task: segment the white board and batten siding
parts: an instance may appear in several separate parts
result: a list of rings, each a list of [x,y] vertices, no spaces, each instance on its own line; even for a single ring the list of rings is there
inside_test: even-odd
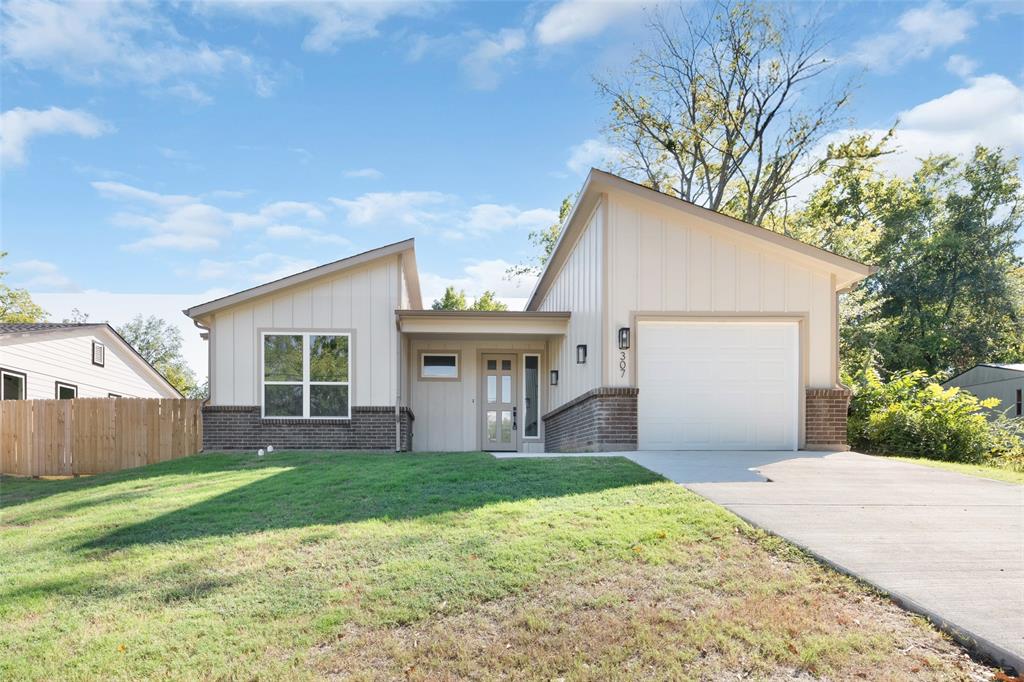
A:
[[[515,354],[517,358],[516,382],[521,403],[523,374],[523,353],[535,353],[541,356],[540,369],[540,415],[545,414],[548,397],[545,390],[546,367],[544,362],[545,342],[541,340],[479,340],[411,339],[409,345],[407,364],[411,388],[410,407],[416,419],[414,423],[414,450],[442,452],[472,451],[480,449],[481,414],[477,402],[480,391],[480,366],[481,354]],[[420,354],[431,352],[455,352],[459,354],[460,380],[422,380],[419,376]],[[537,440],[520,439],[521,452],[543,451],[543,423]],[[520,425],[525,415],[525,409],[520,405]]]
[[[550,405],[549,411],[590,390],[603,385],[602,372],[603,341],[605,336],[602,331],[605,289],[604,272],[604,260],[606,231],[604,201],[600,200],[594,209],[564,265],[558,273],[539,306],[540,311],[571,311],[567,335],[549,343],[549,369],[559,370],[559,382],[557,386],[549,386]],[[577,364],[576,347],[581,344],[587,345],[587,362]],[[545,375],[543,383],[548,384],[550,379]]]
[[[133,352],[106,335],[92,330],[76,330],[70,329],[10,336],[0,341],[0,368],[26,374],[26,399],[55,399],[55,381],[76,385],[79,398],[106,398],[112,393],[122,397],[147,398],[179,398],[179,396],[156,379],[145,376],[136,369],[139,362]],[[104,367],[92,364],[93,341],[105,344]]]
[[[397,395],[399,375],[397,367],[398,337],[394,313],[406,300],[399,256],[372,261],[362,266],[276,292],[214,312],[209,322],[211,346],[211,405],[261,405],[261,331],[331,331],[351,333],[351,405],[356,406],[393,406]]]
[[[832,387],[836,382],[835,298],[832,274],[823,267],[757,243],[699,218],[616,192],[610,192],[607,205],[608,273],[608,324],[604,339],[614,350],[607,355],[607,375],[612,386],[637,386],[635,355],[638,345],[636,337],[628,354],[625,374],[621,370],[616,334],[619,327],[632,327],[634,336],[641,333],[635,315],[647,313],[680,314],[679,318],[706,313],[727,318],[732,312],[755,323],[757,315],[799,317],[806,328],[801,335],[801,361],[804,385],[815,387]]]

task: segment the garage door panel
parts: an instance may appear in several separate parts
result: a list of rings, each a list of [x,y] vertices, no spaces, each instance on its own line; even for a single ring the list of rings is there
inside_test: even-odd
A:
[[[746,322],[741,323],[666,322],[640,322],[638,341],[639,435],[641,449],[796,449],[797,431],[799,364],[797,327],[795,323]]]

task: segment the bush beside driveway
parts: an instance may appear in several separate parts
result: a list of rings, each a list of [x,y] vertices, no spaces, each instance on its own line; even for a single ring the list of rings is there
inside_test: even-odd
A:
[[[4,679],[185,678],[302,678],[413,679],[484,678],[504,669],[521,678],[628,679],[726,678],[984,679],[988,672],[919,619],[697,496],[620,457],[498,461],[485,454],[383,455],[276,453],[261,459],[249,454],[209,454],[94,478],[62,481],[3,480],[0,580],[0,676]]]

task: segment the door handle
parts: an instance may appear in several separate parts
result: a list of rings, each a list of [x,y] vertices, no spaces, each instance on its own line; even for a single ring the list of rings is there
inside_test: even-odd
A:
[[[513,430],[517,430],[517,406],[513,406],[513,423],[512,428]]]

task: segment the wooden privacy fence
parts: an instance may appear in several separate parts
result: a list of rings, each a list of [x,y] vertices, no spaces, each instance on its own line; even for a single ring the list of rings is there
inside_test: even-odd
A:
[[[68,400],[22,400],[0,401],[0,473],[27,476],[52,476],[102,473],[145,465],[195,454],[202,449],[202,402],[197,400],[170,399],[80,398]]]

